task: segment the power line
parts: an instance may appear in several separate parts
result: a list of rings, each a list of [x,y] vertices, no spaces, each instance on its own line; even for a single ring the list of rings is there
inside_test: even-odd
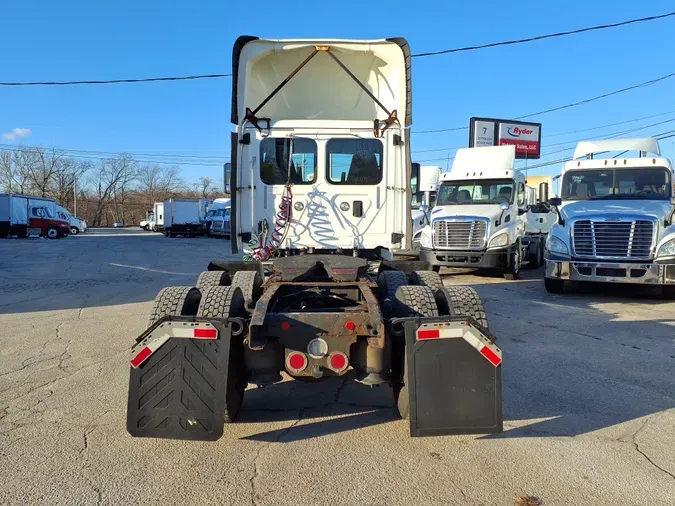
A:
[[[231,158],[229,156],[195,155],[169,154],[161,154],[139,153],[123,151],[119,152],[88,150],[61,148],[48,148],[63,152],[100,155],[120,155],[124,154],[132,156],[165,158],[174,159],[194,159],[201,162],[224,160]],[[4,144],[0,143],[0,149],[24,148],[29,150],[44,149],[44,148],[37,146],[19,146],[8,144]]]
[[[576,102],[532,113],[525,115],[519,116],[513,119],[523,119],[548,113],[582,105],[605,98],[642,87],[650,86],[657,83],[672,77],[675,76],[675,72],[634,85],[593,97]],[[445,129],[418,131],[414,131],[415,134],[423,134],[447,132],[463,130],[467,130],[469,127],[465,126],[463,127],[456,127]]]
[[[619,27],[639,23],[653,21],[675,16],[675,11],[657,15],[633,19],[616,23],[606,24],[525,38],[491,43],[480,45],[455,48],[423,53],[413,54],[412,58],[417,58],[477,50],[501,46],[513,45],[593,31]],[[231,73],[225,74],[211,74],[182,76],[160,77],[126,79],[96,80],[64,81],[1,82],[0,86],[54,86],[111,84],[157,82],[180,81],[206,79],[216,79],[232,77]]]
[[[23,86],[56,86],[79,85],[113,84],[126,83],[139,83],[152,82],[181,81],[207,79],[218,79],[232,76],[232,74],[209,74],[205,75],[195,75],[185,76],[163,77],[142,78],[128,79],[98,80],[66,81],[43,81],[21,82],[0,82],[0,86],[12,86],[16,87]]]
[[[449,49],[437,51],[415,54],[411,57],[424,57],[483,49],[501,46],[513,45],[518,44],[559,37],[587,32],[600,30],[656,20],[674,16],[675,12],[671,12],[665,14],[634,19],[616,23],[599,25],[595,26],[572,30],[519,39],[466,47]]]

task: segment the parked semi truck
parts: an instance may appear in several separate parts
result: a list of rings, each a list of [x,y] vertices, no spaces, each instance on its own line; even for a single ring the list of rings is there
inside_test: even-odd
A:
[[[658,141],[653,138],[590,141],[578,143],[573,159],[563,166],[560,196],[550,200],[558,215],[557,223],[552,227],[546,246],[546,262],[545,285],[550,293],[562,293],[568,281],[625,283],[659,285],[667,292],[672,292],[675,285],[675,238],[673,184],[672,166],[668,160],[661,156]]]
[[[521,268],[527,264],[534,268],[543,262],[545,234],[527,231],[528,212],[532,209],[527,200],[528,193],[524,173],[514,168],[515,156],[515,146],[464,148],[458,150],[450,172],[442,175],[435,207],[430,213],[429,224],[423,230],[420,237],[420,258],[435,266],[500,269],[506,279],[517,279]],[[544,199],[548,198],[548,186],[543,184]]]
[[[163,207],[164,217],[163,231],[166,237],[174,237],[177,235],[182,235],[186,237],[193,237],[197,235],[203,235],[205,232],[202,210],[206,208],[203,199],[183,198],[171,198],[164,201]]]
[[[29,235],[38,235],[52,239],[56,239],[67,236],[70,232],[70,226],[68,221],[58,216],[54,199],[13,194],[0,194],[0,239],[13,235],[23,238]]]
[[[142,230],[148,231],[153,230],[154,224],[154,210],[148,210],[144,219],[140,221],[139,225]]]
[[[229,236],[230,230],[230,198],[216,198],[208,206],[205,218],[205,227],[207,235],[225,235]]]
[[[438,186],[442,172],[440,166],[424,166],[413,162],[412,167],[411,189],[412,195],[411,210],[411,214],[413,225],[413,249],[419,252],[419,244],[422,230],[428,223],[428,211],[433,208],[435,204]],[[420,209],[421,206],[425,206],[426,212]]]
[[[412,240],[410,134],[411,117],[410,48],[402,38],[367,41],[329,40],[265,40],[241,36],[233,49],[232,141],[231,199],[231,254],[244,253],[248,261],[212,261],[193,286],[164,288],[156,297],[147,330],[140,335],[132,349],[126,429],[134,436],[216,440],[223,432],[224,422],[235,421],[248,383],[269,387],[269,396],[284,374],[296,379],[316,381],[349,376],[365,386],[391,387],[401,417],[409,418],[411,436],[502,431],[501,386],[501,352],[490,333],[481,300],[470,287],[446,287],[426,262],[390,260],[397,250],[410,249]],[[166,375],[167,366],[181,373]]]

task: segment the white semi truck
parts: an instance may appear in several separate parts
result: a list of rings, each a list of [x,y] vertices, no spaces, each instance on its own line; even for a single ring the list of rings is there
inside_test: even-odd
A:
[[[230,208],[231,198],[215,198],[208,206],[205,218],[206,235],[215,235],[230,236]]]
[[[675,226],[673,222],[675,201],[673,197],[673,170],[669,160],[661,156],[658,141],[653,138],[590,141],[578,143],[572,161],[565,163],[562,172],[560,198],[550,199],[558,214],[558,221],[551,229],[546,247],[545,287],[550,293],[562,293],[568,281],[587,282],[604,282],[658,285],[670,293],[675,285]]]
[[[527,232],[528,213],[531,207],[528,202],[525,175],[514,167],[515,157],[515,147],[511,145],[458,149],[451,171],[442,175],[435,207],[430,213],[429,224],[422,231],[420,238],[420,259],[427,261],[435,267],[459,267],[483,269],[500,269],[506,279],[516,279],[523,265],[535,267],[543,262],[544,234]],[[546,185],[543,198],[547,198],[548,189]]]
[[[157,295],[148,327],[132,348],[126,429],[134,436],[185,439],[218,439],[225,423],[236,420],[248,383],[266,386],[282,381],[282,373],[299,380],[314,381],[343,376],[353,369],[355,381],[367,386],[390,385],[401,416],[409,419],[411,436],[502,432],[501,350],[495,345],[478,295],[469,287],[446,287],[426,262],[390,260],[394,252],[412,247],[410,131],[412,116],[410,49],[404,38],[364,41],[336,40],[265,40],[240,36],[233,49],[232,137],[231,204],[231,253],[245,252],[249,260],[212,261],[193,287],[167,287]],[[165,375],[167,364],[181,374]]]
[[[411,189],[412,193],[411,214],[413,225],[413,249],[418,251],[422,229],[428,224],[428,210],[432,209],[435,204],[438,186],[442,172],[440,166],[424,166],[417,163],[413,163],[412,168]],[[420,206],[426,206],[427,212],[421,211]]]

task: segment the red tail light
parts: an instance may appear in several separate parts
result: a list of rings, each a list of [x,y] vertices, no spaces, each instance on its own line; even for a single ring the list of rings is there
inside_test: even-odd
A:
[[[307,367],[308,363],[308,359],[304,353],[298,352],[290,352],[286,359],[286,363],[287,369],[291,372],[301,372]]]
[[[345,324],[345,328],[349,331],[351,331],[355,330],[356,326],[355,322],[349,321]]]
[[[349,366],[349,362],[348,358],[344,353],[340,352],[334,352],[329,355],[328,364],[331,369],[336,372],[341,372],[345,370]]]

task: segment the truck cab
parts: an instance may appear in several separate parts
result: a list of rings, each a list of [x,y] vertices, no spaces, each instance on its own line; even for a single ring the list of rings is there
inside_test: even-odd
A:
[[[525,177],[521,171],[514,169],[515,146],[498,146],[492,147],[465,148],[458,150],[450,173],[442,174],[435,207],[430,214],[429,224],[423,230],[420,237],[420,258],[437,267],[494,268],[501,269],[507,279],[516,279],[525,259],[526,251],[524,238],[526,234],[528,205],[526,191]]]
[[[557,223],[552,227],[546,245],[546,262],[545,285],[548,292],[561,293],[568,281],[624,283],[658,285],[671,289],[675,282],[675,238],[673,186],[673,173],[670,161],[661,156],[658,141],[653,138],[590,141],[578,143],[572,160],[564,165],[561,177],[561,196],[550,200],[558,215]]]
[[[411,206],[411,213],[413,232],[413,249],[419,251],[421,233],[424,227],[428,223],[427,217],[428,211],[434,207],[436,200],[438,187],[442,171],[439,166],[423,166],[418,163],[412,163],[411,191],[412,195]]]
[[[398,39],[361,42],[337,40],[307,41],[244,39],[235,47],[232,122],[237,125],[232,137],[232,168],[230,184],[232,199],[231,213],[233,254],[243,249],[251,259],[266,259],[277,253],[336,251],[352,254],[381,256],[392,259],[392,251],[411,248],[412,224],[409,207],[410,164],[409,160],[410,90],[406,81],[407,44]],[[280,76],[289,77],[279,86]]]

